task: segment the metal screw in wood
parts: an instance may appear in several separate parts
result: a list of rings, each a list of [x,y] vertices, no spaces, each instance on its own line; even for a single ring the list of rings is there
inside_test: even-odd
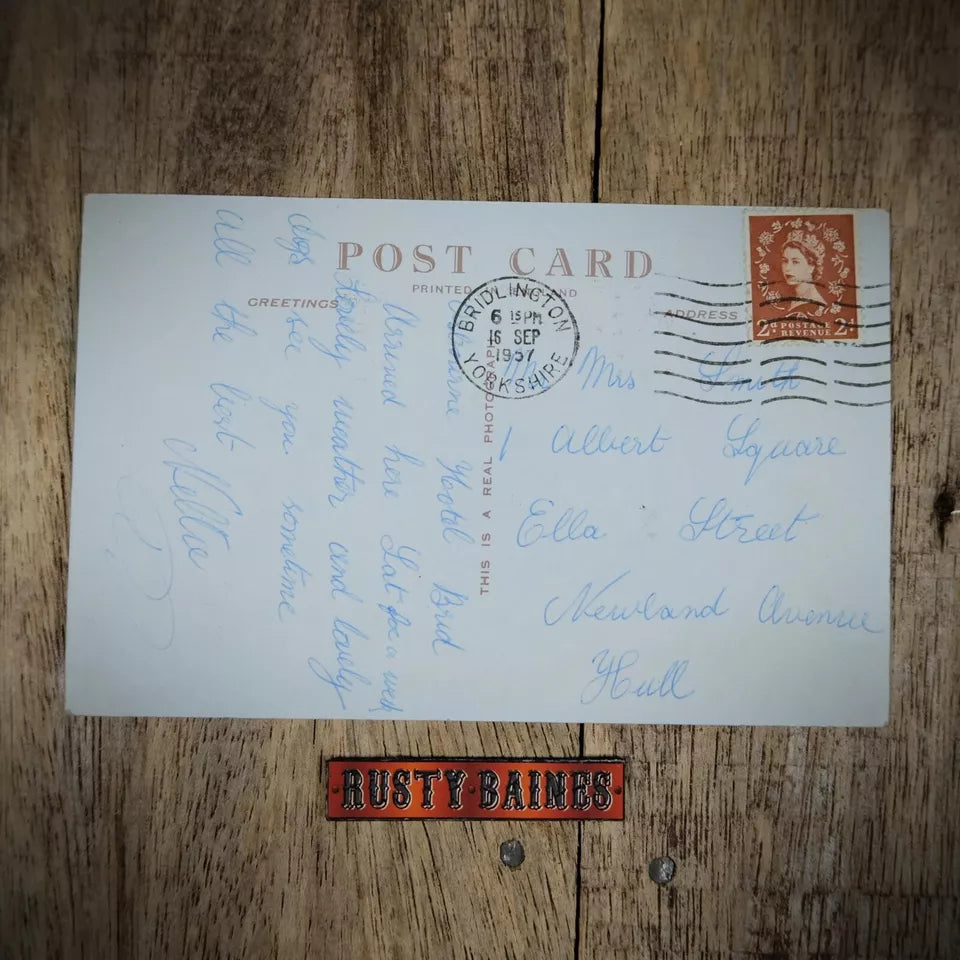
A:
[[[674,879],[676,871],[676,864],[674,860],[667,856],[662,856],[651,859],[648,869],[650,878],[655,882],[661,885],[667,884]]]
[[[522,864],[525,858],[525,853],[522,843],[517,839],[502,842],[500,849],[500,858],[502,863],[506,866],[512,868],[517,868]]]

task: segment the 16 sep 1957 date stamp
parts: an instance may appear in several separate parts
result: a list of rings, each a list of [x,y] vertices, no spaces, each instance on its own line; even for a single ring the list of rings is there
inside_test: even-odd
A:
[[[452,350],[459,368],[465,377],[479,389],[501,398],[520,399],[540,395],[560,381],[572,365],[579,346],[579,328],[570,307],[558,292],[542,282],[527,277],[505,276],[485,282],[470,292],[457,309],[452,326]]]
[[[853,214],[800,213],[787,210],[777,215],[749,215],[749,251],[754,340],[797,339],[855,341],[859,339],[854,219]]]

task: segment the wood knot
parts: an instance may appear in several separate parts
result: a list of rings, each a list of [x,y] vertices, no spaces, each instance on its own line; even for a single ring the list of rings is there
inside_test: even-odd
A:
[[[941,548],[945,545],[946,529],[952,518],[959,513],[956,506],[957,499],[955,491],[946,482],[935,498],[933,505],[933,513]]]

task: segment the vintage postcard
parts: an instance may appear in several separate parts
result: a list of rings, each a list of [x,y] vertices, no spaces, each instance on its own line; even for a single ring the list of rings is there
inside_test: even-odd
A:
[[[888,719],[890,626],[890,297],[888,216],[883,211],[277,198],[95,195],[86,198],[82,242],[67,628],[67,708],[89,714],[588,722],[879,725]]]

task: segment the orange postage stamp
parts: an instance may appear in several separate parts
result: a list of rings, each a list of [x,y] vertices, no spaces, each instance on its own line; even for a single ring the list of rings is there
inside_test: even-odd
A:
[[[814,340],[857,340],[859,334],[854,227],[853,214],[800,213],[784,211],[777,215],[748,215],[753,340],[807,339]]]

